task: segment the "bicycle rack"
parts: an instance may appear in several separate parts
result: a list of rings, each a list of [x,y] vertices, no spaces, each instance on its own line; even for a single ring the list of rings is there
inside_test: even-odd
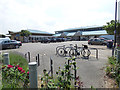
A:
[[[36,56],[36,61],[38,66],[40,66],[40,62],[39,55],[38,53]]]
[[[98,59],[98,49],[96,48],[90,48],[88,49],[96,50],[96,59]]]
[[[30,52],[28,52],[25,54],[25,58],[30,62]],[[27,57],[28,54],[28,59]]]
[[[30,58],[31,60],[30,56],[30,52],[26,52],[28,53],[25,53],[25,58],[29,61],[27,62],[31,62]],[[38,53],[36,56],[36,61],[38,66],[40,66],[40,62],[39,55]]]

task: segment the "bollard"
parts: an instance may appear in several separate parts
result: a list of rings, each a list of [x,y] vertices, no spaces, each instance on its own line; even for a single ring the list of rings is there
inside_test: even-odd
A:
[[[120,50],[117,50],[117,60],[120,64]]]
[[[3,64],[5,64],[9,65],[10,64],[9,57],[9,53],[4,53],[3,56]]]
[[[38,66],[40,66],[39,54],[38,55]]]
[[[30,63],[30,52],[28,52],[28,57]]]
[[[52,79],[53,77],[53,61],[50,56],[50,62],[51,74]]]
[[[37,62],[30,62],[29,65],[29,76],[30,84],[30,88],[38,88],[37,73]]]

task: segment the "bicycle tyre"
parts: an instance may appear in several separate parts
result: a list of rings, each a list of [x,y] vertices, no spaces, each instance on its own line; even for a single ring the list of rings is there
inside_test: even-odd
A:
[[[72,57],[72,56],[76,56],[76,52],[75,49],[71,49],[69,52],[69,56]]]
[[[82,50],[81,51],[81,55],[84,57],[89,57],[91,53],[89,49],[84,49]],[[86,50],[87,50],[87,51],[86,52]]]
[[[66,47],[65,50],[67,55],[68,54],[69,56],[69,51],[72,49],[70,47]]]
[[[58,55],[61,56],[65,56],[65,52],[64,48],[59,48],[58,51]]]
[[[56,47],[56,54],[57,56],[58,52],[59,49],[65,47],[63,46],[60,46]]]

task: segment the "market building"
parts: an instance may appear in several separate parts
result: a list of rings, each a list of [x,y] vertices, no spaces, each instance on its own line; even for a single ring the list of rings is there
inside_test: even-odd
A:
[[[90,38],[96,38],[103,35],[108,35],[106,31],[106,30],[103,29],[103,26],[88,26],[86,27],[74,28],[57,31],[55,31],[55,35],[52,36],[57,37],[61,37],[68,38],[72,38],[72,40],[80,40],[78,41],[83,40],[88,40]]]
[[[39,41],[43,38],[48,37],[46,38],[52,37],[53,34],[48,32],[38,30],[28,29],[27,30],[32,34],[28,37],[24,37],[24,38],[23,40],[23,36],[20,35],[20,32],[7,31],[9,32],[9,35],[11,35],[11,40],[18,40],[23,42],[24,39],[24,42],[30,42],[35,41]]]

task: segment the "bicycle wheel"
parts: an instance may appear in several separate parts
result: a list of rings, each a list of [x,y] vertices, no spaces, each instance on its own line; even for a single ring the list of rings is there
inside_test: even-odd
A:
[[[72,49],[70,47],[66,47],[65,49],[66,53],[66,56],[68,54],[69,56],[69,51]]]
[[[77,48],[76,54],[78,58],[79,57],[80,57],[81,48]]]
[[[72,56],[76,56],[76,52],[75,49],[71,49],[69,52],[69,56],[72,57]]]
[[[84,57],[89,57],[91,53],[89,49],[82,49],[81,51],[81,55]]]
[[[58,55],[61,56],[65,56],[65,50],[63,48],[59,48],[58,51]]]
[[[56,56],[58,53],[59,48],[64,48],[64,46],[60,46],[56,47]]]

